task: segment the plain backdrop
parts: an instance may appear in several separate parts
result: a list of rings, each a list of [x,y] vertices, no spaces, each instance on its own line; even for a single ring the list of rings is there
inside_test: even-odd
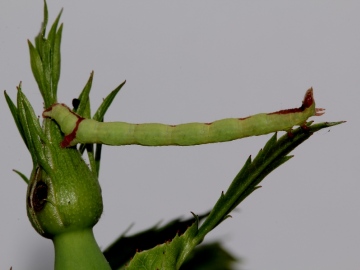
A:
[[[206,241],[221,240],[231,253],[244,260],[235,269],[259,270],[314,269],[319,270],[360,269],[360,207],[359,150],[360,12],[360,1],[135,1],[56,1],[48,0],[51,24],[63,6],[64,10],[61,20],[64,24],[62,48],[62,66],[58,97],[60,102],[70,104],[83,88],[92,69],[95,73],[91,97],[93,112],[106,95],[125,79],[126,83],[106,116],[107,121],[182,123],[194,121],[207,122],[228,117],[243,117],[253,114],[300,106],[305,91],[312,86],[318,107],[326,108],[326,114],[312,120],[319,121],[348,120],[346,124],[318,132],[292,153],[296,156],[261,182],[262,187],[243,202],[228,220],[207,236]],[[104,147],[100,178],[104,196],[104,214],[94,230],[100,247],[105,248],[132,224],[129,234],[178,217],[190,217],[190,211],[200,214],[208,210],[228,186],[249,155],[255,155],[268,139],[270,135],[230,142],[192,147],[144,147],[138,146]],[[52,242],[39,236],[29,223],[25,210],[26,185],[11,169],[16,169],[30,176],[31,159],[19,135],[5,101],[0,98],[0,158],[1,162],[0,201],[0,269],[52,269],[54,256]],[[40,116],[43,109],[41,97],[30,70],[27,39],[33,40],[40,28],[43,16],[43,1],[1,0],[0,5],[0,88],[15,98],[17,85],[22,80],[23,90]]]

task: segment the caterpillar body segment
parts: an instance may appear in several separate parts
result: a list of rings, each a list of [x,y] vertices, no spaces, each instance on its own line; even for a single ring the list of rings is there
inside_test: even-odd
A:
[[[229,141],[251,136],[262,135],[278,131],[290,131],[294,125],[304,125],[307,119],[312,116],[324,114],[324,109],[315,109],[315,102],[313,96],[313,91],[311,87],[306,93],[303,101],[301,107],[292,109],[282,110],[271,113],[262,113],[244,118],[230,118],[218,120],[210,123],[190,123],[175,125],[170,125],[155,123],[134,124],[123,122],[100,122],[90,119],[83,118],[73,112],[65,105],[60,103],[56,103],[43,112],[43,117],[52,118],[57,122],[65,136],[61,146],[64,147],[74,146],[78,143],[96,143],[112,145],[127,145],[134,144],[148,146],[158,146],[173,145],[186,146]]]

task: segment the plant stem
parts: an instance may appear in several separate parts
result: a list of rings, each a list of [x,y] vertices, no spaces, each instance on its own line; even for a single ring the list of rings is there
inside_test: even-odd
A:
[[[87,269],[106,270],[111,269],[108,262],[106,260],[96,242],[91,228],[82,230],[68,232],[58,235],[56,235],[53,239],[55,250],[55,270],[73,270]]]

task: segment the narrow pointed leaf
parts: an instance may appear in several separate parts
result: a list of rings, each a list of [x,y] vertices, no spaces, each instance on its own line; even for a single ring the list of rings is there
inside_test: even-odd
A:
[[[37,83],[43,97],[45,101],[46,100],[48,95],[46,91],[45,83],[45,80],[43,76],[44,72],[42,61],[40,56],[38,52],[31,42],[29,40],[28,42],[30,55],[30,59],[31,67],[34,77]]]
[[[32,134],[29,128],[29,126],[27,122],[26,111],[24,107],[24,106],[21,93],[21,89],[20,88],[18,89],[17,102],[18,114],[20,123],[23,128],[25,140],[32,158],[33,163],[33,167],[35,167],[38,161],[37,158],[36,154],[36,150],[32,142]]]
[[[63,9],[62,8],[58,15],[51,27],[49,31],[47,39],[48,39],[51,44],[51,48],[52,47],[54,46],[57,32],[58,24],[63,11]]]
[[[104,119],[105,114],[112,103],[114,99],[123,86],[125,85],[126,81],[125,81],[122,83],[111,92],[104,100],[96,112],[93,117],[94,120],[101,121]]]
[[[79,102],[79,106],[76,108],[74,108],[74,111],[81,116],[85,118],[91,118],[91,112],[89,95],[91,90],[93,80],[94,72],[92,71],[88,80],[85,86],[81,92],[78,98]]]
[[[44,40],[46,29],[46,28],[48,21],[48,10],[47,5],[45,0],[44,2],[44,8],[43,12],[44,16],[44,20],[42,23],[42,25],[39,33],[35,38],[35,43],[36,49],[37,47],[39,51],[42,51],[42,45]]]
[[[26,184],[29,184],[29,180],[30,181],[24,174],[19,171],[15,170],[12,170],[19,175],[24,181]]]
[[[56,34],[53,46],[52,63],[52,86],[53,96],[57,98],[57,88],[60,77],[61,71],[61,51],[60,53],[61,45],[61,41],[63,26],[63,24],[61,24]]]
[[[4,92],[5,98],[12,115],[15,123],[22,138],[27,148],[28,148],[27,142],[26,140],[24,131],[19,118],[18,111],[17,107],[16,106],[11,99],[7,94],[5,90]],[[18,86],[21,87],[21,85]]]

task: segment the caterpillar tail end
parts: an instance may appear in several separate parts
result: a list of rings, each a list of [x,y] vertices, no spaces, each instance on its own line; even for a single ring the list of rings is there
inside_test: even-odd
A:
[[[314,100],[313,93],[313,89],[312,87],[308,89],[305,94],[304,99],[302,103],[302,107],[303,109],[311,107],[315,102]],[[315,108],[315,112],[314,116],[320,116],[324,114],[325,113],[325,109],[323,108]]]
[[[325,113],[325,109],[323,108],[315,108],[315,116],[320,116],[324,114]]]

